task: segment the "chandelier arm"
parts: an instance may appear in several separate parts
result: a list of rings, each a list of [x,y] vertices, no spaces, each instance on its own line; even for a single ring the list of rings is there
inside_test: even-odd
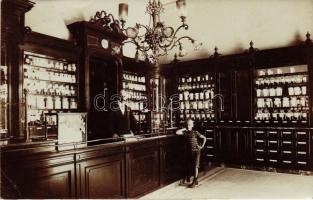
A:
[[[167,48],[172,46],[173,44],[174,43],[178,41],[176,40],[175,40],[177,33],[183,28],[186,30],[188,30],[189,26],[187,24],[183,24],[177,28],[173,35],[170,39],[167,39],[169,43],[168,44],[160,45],[158,45],[166,48]]]
[[[133,40],[128,40],[122,43],[124,45],[128,43],[134,44],[136,47],[136,49],[144,53],[145,52],[146,52],[150,50],[150,47],[141,46],[138,44],[139,43]]]
[[[151,30],[149,26],[144,25],[137,23],[136,26],[132,27],[123,28],[125,27],[123,25],[121,29],[121,30],[125,33],[123,34],[127,36],[126,31],[128,28],[138,29],[140,28],[144,28],[146,31],[147,32],[141,35],[136,36],[139,37],[144,37],[146,33],[150,31]],[[117,22],[119,21],[117,20],[116,20]]]
[[[172,45],[168,50],[168,51],[171,50],[179,44],[180,46],[181,44],[181,40],[186,39],[190,40],[193,44],[195,40],[192,38],[188,36],[183,36],[179,38],[178,38]]]

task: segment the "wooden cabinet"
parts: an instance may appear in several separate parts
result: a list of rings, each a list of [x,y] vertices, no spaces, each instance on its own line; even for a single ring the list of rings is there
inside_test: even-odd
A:
[[[65,165],[51,167],[42,169],[25,169],[25,171],[31,171],[31,174],[28,174],[22,184],[26,186],[23,192],[23,197],[28,198],[44,199],[49,198],[56,198],[54,199],[63,198],[75,198],[76,193],[75,190],[75,181],[74,164],[63,164]]]
[[[254,133],[253,143],[254,143],[253,149],[254,151],[254,160],[255,164],[263,166],[282,168],[289,169],[310,170],[310,153],[311,155],[310,146],[310,133],[308,130],[278,129],[266,130],[255,130]]]
[[[117,147],[118,148],[100,149],[97,151],[87,152],[76,154],[76,166],[77,188],[77,192],[78,198],[90,198],[94,199],[99,198],[125,198],[126,195],[124,186],[125,184],[125,162],[123,152],[123,148]]]
[[[64,155],[55,153],[55,156],[45,156],[41,155],[33,156],[25,154],[20,154],[16,153],[7,155],[2,154],[2,160],[5,164],[2,163],[2,170],[11,181],[11,183],[16,184],[17,190],[20,194],[19,198],[36,198],[40,199],[51,198],[76,198],[75,177],[75,166],[73,156],[70,154]],[[5,197],[6,193],[2,196]]]
[[[218,143],[219,141],[217,136],[214,130],[215,129],[209,129],[209,128],[204,130],[204,134],[207,140],[206,145],[205,143],[204,151],[203,149],[202,153],[206,154],[204,155],[206,160],[209,162],[217,162],[218,160],[218,154],[217,156],[218,150]]]
[[[222,163],[233,164],[241,165],[245,165],[249,163],[250,157],[249,137],[250,133],[249,129],[245,130],[246,129],[241,129],[237,127],[227,127],[223,128],[217,128],[216,131],[215,136],[217,141],[218,141],[217,145],[218,149],[217,153],[218,157],[215,159]]]
[[[129,146],[126,154],[127,170],[128,177],[127,178],[127,197],[134,198],[138,196],[148,192],[156,188],[160,185],[160,181],[159,176],[160,175],[159,166],[160,161],[159,158],[159,150],[156,141],[152,141],[145,144],[139,147],[134,145]]]
[[[161,185],[165,185],[177,180],[184,176],[185,170],[182,166],[186,166],[185,155],[186,150],[185,147],[185,142],[183,137],[180,137],[175,140],[171,138],[170,138],[160,141],[160,160],[161,172],[160,170]]]
[[[185,156],[184,152],[185,148],[181,136],[171,136],[159,137],[128,143],[115,143],[92,146],[80,149],[61,151],[54,151],[55,147],[51,148],[38,145],[37,148],[41,148],[43,151],[33,151],[31,147],[27,150],[21,150],[25,147],[9,147],[1,149],[1,168],[5,176],[1,176],[1,181],[5,187],[11,186],[12,187],[17,186],[15,193],[12,197],[5,188],[2,197],[7,198],[40,198],[44,199],[51,198],[89,198],[94,199],[101,198],[136,198],[172,182],[182,178],[184,168]],[[7,177],[11,181],[4,181]]]
[[[309,169],[310,165],[311,157],[312,152],[310,152],[310,146],[312,145],[310,142],[310,133],[309,131],[299,130],[294,132],[295,142],[295,160],[296,168],[303,169]]]

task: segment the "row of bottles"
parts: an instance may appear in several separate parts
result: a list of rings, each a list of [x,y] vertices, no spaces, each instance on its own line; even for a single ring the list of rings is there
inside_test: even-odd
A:
[[[255,83],[257,87],[258,86],[271,86],[289,84],[296,84],[307,83],[307,75],[286,75],[288,76],[283,76],[263,78],[257,78]]]
[[[286,91],[284,91],[283,87],[270,88],[258,89],[257,88],[256,93],[257,97],[264,97],[281,96],[286,95],[290,96],[297,95],[307,95],[307,86],[303,86],[299,87],[298,86],[296,87],[290,87],[286,88]]]
[[[142,111],[143,111],[147,109],[147,103],[144,101],[138,101],[128,100],[126,104],[127,104],[127,105],[131,110]]]
[[[33,54],[27,53],[29,54],[25,54],[24,60],[24,64],[26,65],[30,65],[34,67],[41,67],[46,68],[49,70],[58,70],[66,72],[75,72],[77,71],[77,67],[75,63],[71,63],[69,62],[56,60],[52,58],[47,57],[42,55],[36,54],[31,53]]]
[[[281,98],[258,98],[257,101],[257,108],[283,108],[294,107],[305,108],[309,107],[309,104],[308,97],[285,97]]]
[[[271,120],[284,121],[294,121],[292,120],[301,121],[307,121],[308,119],[308,111],[303,111],[295,109],[288,109],[287,111],[283,110],[277,110],[271,111],[266,109],[264,110],[258,110],[255,117],[255,120],[259,120],[261,121],[265,120],[267,121]]]
[[[50,110],[56,110],[67,109],[65,110],[72,109],[77,109],[77,100],[76,98],[62,97],[56,96],[56,97],[35,95],[29,95],[27,98],[27,105],[28,109],[34,110],[38,109],[39,110],[45,109]]]
[[[272,68],[264,69],[259,69],[255,72],[257,72],[256,76],[259,77],[264,77],[279,76],[283,75],[283,76],[296,74],[305,72],[309,71],[307,69],[307,65],[298,65],[294,66],[288,66]]]
[[[45,122],[44,113],[53,112],[58,112],[76,110],[78,107],[78,99],[77,66],[75,63],[49,57],[44,55],[25,52],[24,55],[24,63],[23,70],[24,74],[23,89],[27,90],[26,96],[27,108],[27,115],[28,123],[30,124],[39,126]],[[48,120],[50,125],[55,125],[56,121],[49,118]]]
[[[292,66],[275,68],[263,69],[257,70],[257,77],[255,78],[256,94],[256,100],[255,98],[256,105],[255,120],[260,121],[299,121],[306,122],[308,119],[309,108],[308,85],[308,70],[307,65],[301,65],[297,66]]]
[[[76,83],[76,75],[74,74],[69,74],[65,72],[64,73],[60,72],[52,72],[47,70],[43,68],[37,68],[30,66],[24,65],[24,78],[27,79],[35,80],[50,81],[59,82],[72,83]]]
[[[145,76],[140,76],[134,73],[124,71],[123,74],[123,80],[126,81],[130,81],[137,82],[143,84],[145,84],[146,83]]]
[[[76,86],[72,84],[56,83],[52,82],[41,81],[37,81],[26,79],[24,81],[24,88],[28,90],[30,94],[37,95],[48,95],[55,96],[53,95],[64,96],[75,96],[77,95],[76,90]]]
[[[208,74],[201,76],[189,77],[185,77],[179,78],[178,85],[178,91],[183,91],[197,89],[209,89],[214,88],[214,86],[213,77]]]
[[[213,107],[213,101],[211,100],[206,100],[202,101],[200,100],[198,101],[184,101],[180,102],[180,109],[183,110],[199,110],[203,109],[207,110],[211,110],[215,109]]]
[[[146,81],[145,77],[131,72],[125,71],[123,71],[123,76],[122,87],[125,91],[124,95],[125,94],[128,100],[127,101],[127,105],[134,111],[142,111],[147,109],[147,98]]]
[[[127,90],[133,90],[145,92],[146,90],[146,86],[145,84],[131,83],[127,82],[123,82],[123,88]]]
[[[202,75],[188,76],[179,78],[178,82],[180,83],[178,84],[185,83],[200,82],[205,82],[212,81],[214,80],[213,76],[209,74],[204,74],[206,75]]]
[[[128,100],[141,101],[145,101],[143,100],[147,101],[147,97],[145,93],[132,91],[125,91],[125,94]]]
[[[209,99],[213,99],[215,94],[214,95],[214,90],[212,87],[212,89],[201,91],[203,92],[192,92],[186,91],[184,92],[179,94],[179,99],[180,101],[185,100],[185,101],[188,100],[200,100]]]
[[[180,119],[184,121],[189,118],[193,119],[194,120],[198,120],[202,121],[209,120],[213,120],[215,119],[215,115],[214,112],[197,111],[189,110],[191,111],[185,111],[180,113]]]
[[[179,99],[180,101],[179,106],[180,110],[179,117],[181,121],[185,121],[186,119],[191,118],[195,120],[211,120],[215,118],[214,109],[214,101],[213,101],[215,94],[215,88],[214,79],[211,74],[206,74],[202,75],[197,75],[181,77],[179,78],[178,83]]]

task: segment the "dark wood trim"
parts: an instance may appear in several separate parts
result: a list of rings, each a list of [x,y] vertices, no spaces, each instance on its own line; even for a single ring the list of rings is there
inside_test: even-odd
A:
[[[136,198],[181,178],[182,174],[175,172],[180,168],[184,158],[182,152],[185,146],[181,146],[181,137],[177,136],[164,136],[153,138],[140,140],[136,142],[127,143],[121,142],[91,146],[84,148],[73,150],[56,151],[53,145],[48,147],[43,143],[36,146],[30,144],[22,146],[17,145],[13,146],[2,147],[1,152],[1,168],[6,175],[17,185],[22,194],[21,198],[130,198]],[[164,157],[160,155],[160,151],[169,155]],[[7,193],[2,196],[6,197]]]

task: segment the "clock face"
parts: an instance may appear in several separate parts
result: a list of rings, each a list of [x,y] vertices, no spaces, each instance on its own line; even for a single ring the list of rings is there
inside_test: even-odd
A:
[[[101,41],[101,45],[104,49],[108,49],[109,45],[109,41],[105,39],[102,39]]]

